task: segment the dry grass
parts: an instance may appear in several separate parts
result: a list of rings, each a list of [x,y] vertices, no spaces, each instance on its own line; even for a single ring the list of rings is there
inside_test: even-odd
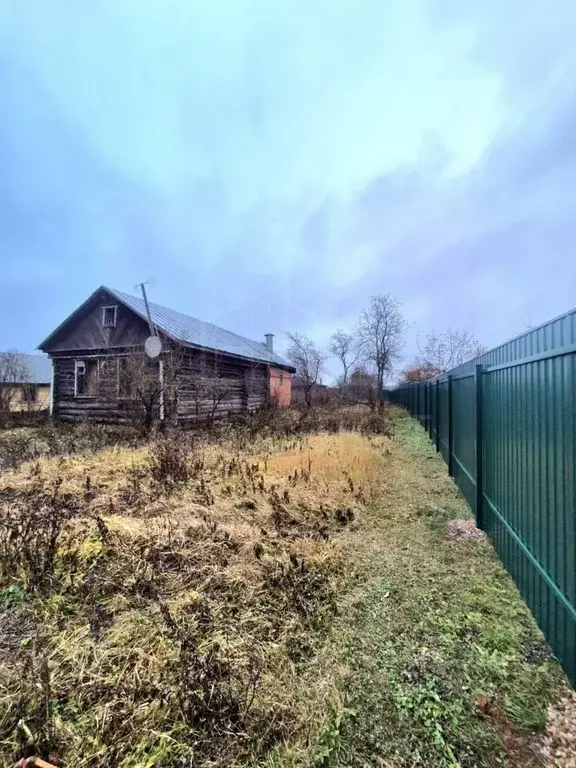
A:
[[[6,765],[27,754],[57,757],[61,765],[124,768],[242,766],[273,768],[397,766],[401,768],[485,768],[539,766],[539,742],[532,732],[545,727],[547,704],[563,692],[562,676],[533,621],[487,541],[446,538],[446,524],[471,515],[423,431],[399,410],[393,410],[394,440],[380,432],[387,416],[351,407],[343,414],[280,414],[278,424],[270,416],[206,442],[190,434],[140,447],[117,447],[63,458],[44,456],[0,476],[0,507],[15,533],[0,540],[6,554],[0,561],[0,752]],[[53,540],[43,536],[50,511],[61,511],[55,563],[41,576],[19,552],[18,537],[32,508],[39,552]]]
[[[338,541],[343,530],[358,525],[377,491],[389,439],[381,436],[323,432],[286,438],[268,434],[242,451],[235,439],[206,444],[189,435],[139,448],[115,448],[68,458],[42,457],[1,476],[0,493],[6,517],[20,522],[4,543],[6,556],[0,566],[5,610],[1,613],[10,641],[0,659],[0,742],[8,762],[27,754],[56,755],[67,765],[157,766],[247,764],[281,752],[295,765],[307,765],[312,747],[332,713],[326,701],[338,702],[337,670],[323,668],[317,657],[337,610],[336,595],[344,580],[343,557]],[[59,532],[57,557],[47,577],[38,578],[29,558],[21,558],[22,542],[31,538],[25,523],[31,505],[38,510],[34,523],[42,532],[55,509],[66,509]],[[49,545],[42,537],[33,540],[38,552]]]

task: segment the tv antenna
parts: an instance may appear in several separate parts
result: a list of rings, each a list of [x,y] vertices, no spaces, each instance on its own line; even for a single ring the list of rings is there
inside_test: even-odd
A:
[[[150,335],[146,340],[144,346],[145,352],[149,359],[158,359],[162,352],[162,343],[159,337],[157,329],[152,320],[145,286],[152,281],[148,280],[138,284],[141,289],[144,302],[150,331]],[[159,383],[160,387],[159,410],[160,421],[164,421],[165,416],[164,395],[164,363],[162,359],[159,359]]]
[[[140,287],[142,294],[149,326],[150,335],[146,340],[144,345],[147,356],[152,359],[156,358],[162,353],[162,343],[160,339],[156,328],[152,320],[150,309],[145,286],[151,282],[148,280],[137,285]]]

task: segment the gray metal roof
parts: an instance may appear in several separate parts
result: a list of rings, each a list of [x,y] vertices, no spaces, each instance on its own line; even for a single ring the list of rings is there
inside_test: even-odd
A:
[[[267,350],[265,344],[241,336],[204,321],[148,301],[152,320],[159,331],[177,341],[199,347],[218,351],[232,355],[276,365],[293,370],[292,366],[280,356]],[[143,298],[134,296],[103,285],[103,289],[107,291],[119,301],[147,321],[146,309]]]
[[[50,384],[51,380],[52,366],[51,360],[47,357],[43,355],[33,355],[21,353],[17,353],[20,361],[26,368],[27,374],[23,381],[13,382],[11,383],[32,384]],[[0,352],[0,355],[4,354]]]

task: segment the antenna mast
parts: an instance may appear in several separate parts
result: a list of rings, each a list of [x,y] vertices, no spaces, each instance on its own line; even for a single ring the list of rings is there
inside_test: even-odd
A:
[[[137,285],[141,288],[149,325],[150,333],[153,336],[157,336],[157,332],[155,327],[152,321],[145,286],[147,283],[147,281]]]
[[[159,357],[162,351],[162,344],[152,320],[145,287],[148,281],[137,284],[141,289],[146,311],[151,336],[145,341],[145,352],[151,360]],[[162,423],[165,418],[164,383],[164,361],[160,358],[158,362],[159,382],[160,391],[159,392],[159,418]]]

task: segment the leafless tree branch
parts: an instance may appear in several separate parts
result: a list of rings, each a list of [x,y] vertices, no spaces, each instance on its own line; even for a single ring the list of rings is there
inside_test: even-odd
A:
[[[286,355],[287,359],[292,363],[296,370],[296,375],[303,383],[306,406],[310,407],[311,403],[312,391],[314,385],[320,382],[321,375],[324,370],[326,358],[326,354],[317,346],[315,342],[305,335],[297,333],[288,333],[289,346]]]
[[[346,387],[348,380],[349,374],[360,361],[362,353],[362,346],[357,335],[351,333],[347,333],[340,328],[332,335],[328,351],[330,354],[338,359],[342,365],[343,373],[340,381],[341,387]]]
[[[26,356],[15,350],[0,353],[0,425],[5,422],[11,410],[15,395],[15,386],[30,385],[31,377],[26,361]]]
[[[428,334],[423,349],[418,342],[420,354],[415,364],[431,372],[430,378],[447,371],[482,354],[486,351],[486,347],[480,343],[472,333],[465,329],[457,329],[450,328],[439,334],[434,331]]]

